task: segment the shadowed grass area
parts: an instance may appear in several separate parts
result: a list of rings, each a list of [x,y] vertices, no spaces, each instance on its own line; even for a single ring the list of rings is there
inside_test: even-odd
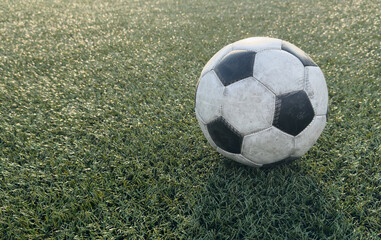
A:
[[[376,1],[321,1],[317,3],[302,1],[148,1],[117,0],[97,1],[48,1],[4,1],[0,3],[0,239],[84,239],[88,238],[129,239],[379,239],[381,235],[381,166],[381,101],[381,56],[380,45],[381,11]],[[268,36],[283,39],[295,44],[309,54],[325,73],[330,95],[330,114],[327,126],[317,143],[303,158],[292,163],[269,169],[251,169],[226,160],[210,148],[198,126],[193,110],[196,83],[202,68],[212,55],[227,44],[250,36]]]
[[[346,239],[360,236],[353,233],[349,224],[342,212],[336,210],[332,203],[326,197],[324,191],[315,180],[295,164],[289,164],[288,168],[278,167],[271,170],[260,171],[253,171],[229,163],[220,169],[221,174],[212,175],[207,181],[203,192],[199,195],[199,199],[195,206],[196,218],[190,231],[199,238],[212,239],[298,239],[325,239],[335,237],[339,239]]]

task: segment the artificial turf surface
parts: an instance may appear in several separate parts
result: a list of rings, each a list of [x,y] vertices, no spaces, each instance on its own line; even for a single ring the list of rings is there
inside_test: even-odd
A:
[[[116,0],[98,1],[67,0],[63,1],[0,1],[0,239],[83,239],[93,238],[114,239],[381,239],[381,100],[381,54],[380,49],[381,9],[378,1],[285,1],[281,0],[265,1],[173,1],[169,0],[149,1]],[[213,151],[206,141],[197,123],[194,112],[195,86],[203,66],[220,48],[237,40],[254,36],[267,36],[283,39],[293,43],[308,53],[325,73],[330,96],[330,115],[326,128],[316,144],[304,157],[289,164],[269,169],[255,169],[236,164]]]

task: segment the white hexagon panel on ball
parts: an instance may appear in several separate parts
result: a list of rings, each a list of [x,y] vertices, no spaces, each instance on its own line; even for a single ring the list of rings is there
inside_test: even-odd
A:
[[[294,141],[293,136],[289,135],[278,129],[274,127],[273,127],[245,136],[243,140],[242,155],[257,164],[271,164],[285,159],[291,156],[294,149]]]
[[[302,90],[304,87],[304,65],[300,62],[298,58],[291,54],[285,51],[281,50],[266,50],[268,51],[263,51],[256,54],[255,62],[254,67],[254,77],[270,89],[277,95],[279,95],[295,91]]]
[[[203,122],[207,123],[215,119],[221,115],[221,107],[223,95],[224,87],[220,80],[218,78],[214,71],[209,71],[199,79],[198,88],[196,95],[196,101],[195,105],[196,111],[199,115]]]
[[[260,83],[252,77],[250,77],[234,83],[225,88],[221,115],[243,135],[246,135],[270,127],[272,123],[275,105],[275,95]]]

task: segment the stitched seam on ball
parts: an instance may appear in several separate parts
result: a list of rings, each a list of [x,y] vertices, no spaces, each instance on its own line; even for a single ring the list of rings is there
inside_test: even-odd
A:
[[[309,85],[308,87],[311,88],[309,79],[309,68],[307,67],[305,67],[305,79],[304,90],[306,93],[312,107],[314,112],[315,116],[317,115],[317,111],[311,101],[311,98],[309,98],[314,96],[313,91],[312,94],[309,94],[312,89],[310,90],[307,89],[307,85],[308,83]]]
[[[280,110],[282,101],[281,98],[276,98],[275,104],[274,115],[272,125],[277,126],[279,121],[280,114]]]
[[[299,79],[296,80],[298,84],[298,86],[301,85],[301,87],[302,85],[301,90],[304,90],[305,82],[305,71],[303,71],[303,77]]]
[[[303,91],[306,86],[306,81],[308,77],[308,68],[304,67],[303,70],[304,70],[303,73]],[[305,91],[307,94],[308,97],[308,93]]]
[[[282,49],[273,48],[269,48],[267,49],[263,49],[257,52],[257,54],[262,52],[270,50],[274,50],[283,51]]]
[[[303,85],[304,90],[306,90],[307,82],[309,76],[309,72],[308,68],[304,67],[304,71],[305,69],[304,74],[304,87]],[[307,94],[308,96],[308,93]]]
[[[309,75],[309,71],[307,67],[304,67],[305,71],[304,70],[305,74],[304,73],[305,77],[304,86],[304,90],[307,94],[308,97],[309,95],[309,90],[308,92],[309,85],[308,87],[309,81],[308,82]]]
[[[252,77],[256,80],[264,87],[276,96],[277,95],[271,88],[266,85],[261,81],[255,77],[254,76]]]
[[[237,79],[231,82],[229,82],[229,84],[225,86],[224,84],[223,84],[225,88],[230,85],[239,81],[240,81],[253,77],[251,76],[241,79]],[[216,74],[219,79],[220,79],[217,74]]]
[[[276,99],[277,99],[275,95],[271,96],[273,97],[275,104],[272,105],[272,109],[271,113],[272,112],[271,116],[270,125],[272,125],[274,121],[276,106]],[[279,116],[278,117],[279,119]]]
[[[307,130],[312,124],[318,115],[315,115],[311,122],[302,130],[304,131],[301,131],[298,135],[294,136],[295,138]]]
[[[222,103],[220,104],[219,113],[220,116],[223,116],[223,104],[225,101],[225,99],[223,99]],[[223,98],[225,98],[227,95],[227,88],[225,85],[223,88],[223,92],[222,94]]]
[[[215,120],[220,120],[234,133],[243,138],[244,137],[240,132],[235,129],[233,125],[232,125],[226,120],[224,120],[226,119],[222,117],[224,116],[221,116],[219,117]]]
[[[250,133],[243,136],[243,142],[245,138],[251,136],[251,135],[260,133],[271,129],[272,128],[274,128],[274,126],[271,126],[257,131],[254,131]]]
[[[254,164],[255,166],[256,167],[260,167],[264,165],[262,164],[257,163],[246,157],[241,153],[240,156],[245,159],[245,160]],[[243,143],[241,147],[241,151],[242,153],[242,149]]]
[[[253,134],[256,134],[269,129],[273,127],[275,127],[271,124],[270,126],[265,128],[260,128],[262,129],[252,131],[247,134],[246,133],[243,137],[249,136]]]
[[[198,112],[196,108],[195,110],[196,118],[199,122],[199,120],[205,125],[206,124],[204,120],[203,118],[202,120],[202,118]]]

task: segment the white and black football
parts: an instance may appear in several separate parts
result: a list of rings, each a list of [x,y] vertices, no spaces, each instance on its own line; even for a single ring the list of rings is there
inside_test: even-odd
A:
[[[250,166],[262,166],[292,160],[302,156],[311,148],[321,134],[326,124],[328,108],[328,92],[324,76],[321,70],[313,60],[303,51],[291,43],[278,39],[263,37],[254,37],[235,42],[223,48],[214,55],[204,67],[197,85],[195,104],[196,117],[206,138],[213,148],[226,157]]]

